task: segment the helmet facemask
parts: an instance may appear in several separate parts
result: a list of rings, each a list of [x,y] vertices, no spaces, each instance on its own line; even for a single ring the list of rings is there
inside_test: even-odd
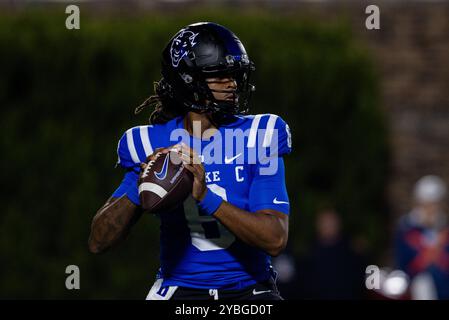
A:
[[[225,68],[222,70],[203,70],[197,73],[194,82],[196,82],[193,89],[194,101],[191,106],[192,111],[219,113],[227,116],[247,113],[249,109],[249,101],[255,88],[250,82],[250,76],[255,67],[251,64],[229,68]],[[236,83],[235,88],[216,89],[211,89],[209,85],[220,82],[219,80],[210,80],[212,79],[229,79]],[[215,94],[226,94],[225,99],[217,98]]]

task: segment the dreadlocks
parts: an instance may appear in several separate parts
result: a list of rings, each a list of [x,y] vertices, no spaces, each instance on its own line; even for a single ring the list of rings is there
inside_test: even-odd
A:
[[[135,109],[135,114],[139,113],[144,109],[148,107],[154,109],[150,115],[149,120],[150,124],[163,124],[167,122],[176,117],[185,115],[187,111],[181,107],[179,105],[171,96],[168,89],[167,84],[163,78],[159,81],[154,82],[154,94],[149,97],[141,104]]]
[[[147,107],[154,109],[150,115],[149,120],[150,124],[163,124],[179,116],[185,116],[189,109],[183,108],[182,104],[174,99],[169,86],[163,77],[160,81],[154,83],[154,94],[149,97],[135,109],[135,114],[137,114]],[[230,124],[236,120],[235,115],[230,115],[214,112],[210,116],[212,123],[217,127],[226,124]]]

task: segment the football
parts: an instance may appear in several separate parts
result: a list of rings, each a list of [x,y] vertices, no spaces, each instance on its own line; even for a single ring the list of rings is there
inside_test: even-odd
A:
[[[156,153],[155,158],[147,163],[144,168],[139,180],[138,190],[142,208],[149,213],[157,213],[170,211],[179,205],[191,194],[193,183],[193,174],[187,170],[182,162],[177,150],[174,150],[164,154],[160,152]]]

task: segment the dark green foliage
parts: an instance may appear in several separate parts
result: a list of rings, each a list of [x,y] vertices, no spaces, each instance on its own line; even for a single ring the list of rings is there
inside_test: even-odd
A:
[[[153,281],[158,265],[158,219],[147,215],[137,224],[127,241],[105,255],[95,256],[86,251],[92,216],[120,183],[122,172],[114,167],[117,157],[115,152],[118,139],[127,128],[146,123],[148,114],[133,116],[134,107],[152,93],[152,81],[159,79],[159,54],[171,35],[184,25],[194,21],[211,20],[227,25],[239,35],[256,65],[257,92],[253,101],[252,113],[277,113],[289,123],[293,134],[294,153],[286,158],[288,188],[292,205],[290,243],[295,252],[301,252],[313,234],[313,217],[318,206],[331,202],[339,209],[350,232],[364,235],[372,246],[380,250],[384,233],[383,190],[386,173],[386,139],[383,116],[379,108],[377,80],[368,56],[354,41],[344,23],[328,24],[295,17],[272,17],[267,14],[187,14],[162,17],[155,15],[117,19],[82,15],[80,31],[67,31],[64,26],[65,16],[62,10],[53,13],[33,12],[0,19],[0,77],[2,193],[3,208],[0,217],[0,298],[144,298]],[[81,291],[65,290],[65,267],[72,263],[81,268]]]

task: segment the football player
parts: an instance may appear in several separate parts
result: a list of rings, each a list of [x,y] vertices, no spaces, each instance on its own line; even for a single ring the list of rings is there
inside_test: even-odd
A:
[[[143,162],[153,159],[155,152],[166,152],[174,145],[179,146],[180,137],[172,133],[180,130],[188,133],[180,149],[192,151],[186,160],[186,168],[193,173],[194,179],[191,197],[172,211],[158,214],[161,223],[160,246],[160,267],[154,283],[147,296],[148,300],[205,299],[278,300],[282,299],[276,287],[276,274],[271,265],[271,256],[276,256],[285,248],[288,236],[289,199],[286,188],[283,155],[291,153],[291,139],[288,125],[279,117],[273,114],[247,115],[249,99],[254,87],[250,82],[250,77],[255,68],[240,40],[230,30],[220,25],[208,22],[192,24],[180,30],[169,42],[162,54],[162,78],[155,86],[155,93],[136,109],[136,113],[148,106],[153,107],[149,125],[133,127],[125,132],[118,143],[118,163],[126,172],[121,184],[93,218],[88,246],[92,253],[101,253],[122,240],[142,214],[138,190],[138,181]],[[234,132],[230,136],[226,131]],[[230,138],[235,144],[229,143]]]

